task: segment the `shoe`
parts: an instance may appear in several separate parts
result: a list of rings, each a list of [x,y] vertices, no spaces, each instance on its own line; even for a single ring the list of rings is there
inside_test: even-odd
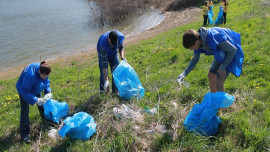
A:
[[[29,138],[30,137],[26,137],[22,139],[22,142],[25,143],[29,144],[31,142]]]

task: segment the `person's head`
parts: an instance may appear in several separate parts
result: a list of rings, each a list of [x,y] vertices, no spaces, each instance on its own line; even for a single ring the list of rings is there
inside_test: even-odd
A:
[[[188,29],[190,30],[185,31],[183,35],[183,45],[186,49],[197,50],[198,50],[201,44],[201,38],[199,34],[199,32],[198,32],[193,29]]]
[[[208,1],[205,1],[204,4],[206,7],[208,5]]]
[[[46,79],[49,75],[51,71],[51,67],[48,65],[46,61],[42,61],[40,64],[40,69],[39,70],[40,76],[42,79]]]
[[[226,6],[226,1],[228,0],[222,0],[222,4],[223,2]]]
[[[118,36],[116,32],[115,31],[111,31],[109,34],[109,42],[111,46],[115,46],[117,44],[118,40]]]

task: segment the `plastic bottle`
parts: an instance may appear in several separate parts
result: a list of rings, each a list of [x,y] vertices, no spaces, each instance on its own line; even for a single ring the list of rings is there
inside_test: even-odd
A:
[[[52,95],[53,94],[49,93],[47,94],[42,98],[46,101],[49,101],[47,100],[52,99]]]
[[[145,112],[151,114],[156,114],[158,109],[156,107],[151,109],[150,110],[148,106],[145,107]]]
[[[182,83],[185,87],[189,88],[187,87],[189,87],[189,83],[186,81],[182,81],[179,79],[177,80],[181,88]]]
[[[115,107],[114,106],[113,111],[116,117],[133,118],[132,117],[132,115],[131,115],[129,107],[124,104],[123,103],[120,107],[120,108]]]

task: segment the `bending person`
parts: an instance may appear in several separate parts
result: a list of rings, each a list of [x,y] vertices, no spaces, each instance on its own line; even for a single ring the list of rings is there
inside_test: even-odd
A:
[[[192,29],[186,31],[183,35],[183,46],[187,49],[194,51],[193,57],[188,66],[178,77],[179,81],[183,81],[184,79],[196,65],[198,62],[201,54],[209,55],[213,55],[214,59],[210,68],[208,75],[210,86],[210,91],[214,93],[218,91],[224,92],[224,82],[229,73],[233,73],[235,76],[239,77],[242,71],[242,67],[244,56],[242,48],[240,43],[241,41],[240,34],[228,29],[224,28],[215,27],[207,29],[203,27],[198,30],[198,32]]]
[[[16,86],[20,99],[20,105],[21,109],[20,118],[20,131],[21,141],[23,142],[30,143],[30,134],[29,113],[29,104],[32,105],[37,104],[40,113],[42,118],[44,118],[44,110],[43,105],[47,102],[41,98],[41,92],[44,91],[44,94],[51,93],[50,82],[48,77],[51,71],[51,70],[50,66],[45,62],[47,61],[43,61],[40,63],[33,63],[27,66],[22,72],[17,82]]]
[[[100,73],[100,92],[109,92],[109,87],[108,68],[108,63],[110,64],[111,74],[117,66],[118,66],[119,62],[117,51],[119,48],[119,53],[122,60],[125,60],[123,43],[125,36],[121,33],[118,31],[109,31],[100,36],[100,37],[97,44],[97,49],[99,65]],[[117,91],[113,78],[112,79],[112,93],[116,93]]]

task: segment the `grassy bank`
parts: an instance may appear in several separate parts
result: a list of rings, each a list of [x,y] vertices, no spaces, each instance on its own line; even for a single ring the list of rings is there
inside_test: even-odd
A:
[[[198,65],[186,78],[191,87],[179,89],[176,79],[188,64],[192,56],[192,51],[182,48],[182,35],[185,30],[190,28],[197,29],[202,25],[202,20],[194,23],[173,29],[154,38],[131,46],[125,49],[128,62],[136,71],[146,91],[144,98],[139,101],[135,99],[128,102],[112,95],[99,95],[99,71],[96,57],[92,57],[87,63],[79,61],[83,59],[71,60],[62,60],[52,65],[53,71],[50,77],[54,99],[67,102],[70,107],[70,115],[82,111],[86,112],[93,116],[97,125],[97,133],[87,141],[73,140],[68,138],[53,140],[48,137],[48,131],[53,127],[58,127],[43,121],[40,117],[36,106],[30,106],[30,116],[32,144],[20,144],[19,131],[19,123],[20,107],[15,85],[18,78],[0,81],[0,151],[133,151],[137,150],[162,151],[176,150],[183,151],[270,151],[270,145],[270,75],[270,42],[270,21],[269,0],[230,0],[230,5],[227,24],[220,26],[229,28],[241,34],[242,38],[242,45],[245,56],[242,75],[238,78],[230,74],[225,83],[225,89],[228,93],[240,97],[231,107],[218,113],[223,121],[217,135],[212,137],[198,136],[186,131],[183,127],[183,121],[194,104],[202,102],[203,97],[209,90],[207,76],[213,58],[202,55]],[[127,104],[130,108],[137,110],[146,107],[158,107],[158,113],[154,115],[143,114],[144,120],[125,120],[115,118],[112,109],[123,103]],[[168,133],[162,133],[158,127],[164,125]],[[215,18],[219,9],[217,4],[214,8]]]

